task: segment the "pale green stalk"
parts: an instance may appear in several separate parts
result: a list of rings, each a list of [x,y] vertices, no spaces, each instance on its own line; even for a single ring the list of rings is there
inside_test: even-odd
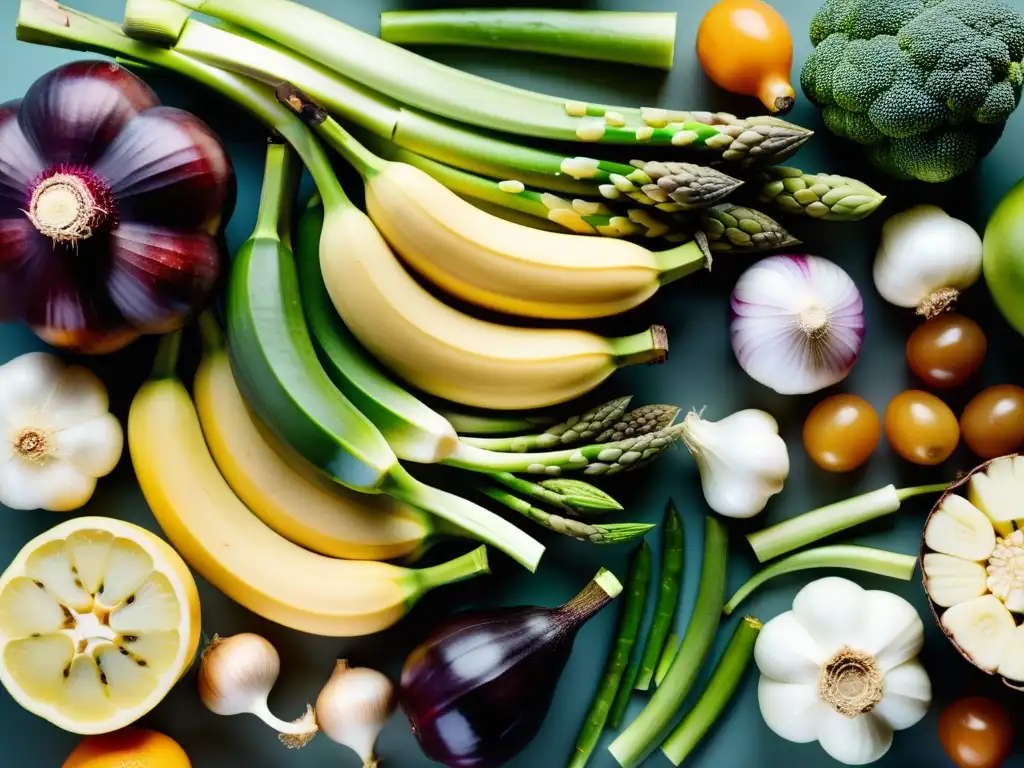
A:
[[[441,409],[439,413],[448,420],[460,435],[491,435],[498,434],[503,435],[527,433],[548,425],[554,422],[554,417],[534,416],[508,416],[498,413],[482,413],[478,414],[453,411]]]
[[[509,452],[524,452],[575,444],[594,438],[616,423],[624,413],[632,398],[627,395],[599,405],[580,415],[575,415],[564,421],[550,427],[542,433],[510,437],[488,438],[467,437],[462,440],[468,445],[489,450]]]
[[[489,476],[495,481],[519,493],[524,494],[573,515],[601,513],[614,510],[623,510],[622,505],[602,490],[580,480],[561,478],[535,483],[506,472],[500,472]]]
[[[654,682],[656,686],[661,684],[667,674],[670,667],[678,651],[680,641],[680,637],[677,633],[671,632],[667,639],[654,676]]]
[[[778,576],[809,569],[828,568],[855,570],[908,581],[912,578],[917,562],[916,557],[856,545],[837,545],[817,548],[800,552],[771,564],[757,573],[738,589],[724,607],[723,613],[728,616],[755,590],[769,580]]]

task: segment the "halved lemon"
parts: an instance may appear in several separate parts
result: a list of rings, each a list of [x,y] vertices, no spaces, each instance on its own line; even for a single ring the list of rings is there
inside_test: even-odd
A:
[[[0,578],[0,682],[21,706],[71,733],[104,734],[129,725],[156,706],[192,663],[198,646],[200,629],[200,604],[195,582],[181,558],[168,544],[150,532],[126,522],[102,517],[82,517],[59,524],[27,543]]]

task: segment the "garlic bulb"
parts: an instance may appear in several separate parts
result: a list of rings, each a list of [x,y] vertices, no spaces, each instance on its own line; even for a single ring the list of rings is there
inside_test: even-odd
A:
[[[13,509],[44,509],[54,511],[70,511],[81,507],[92,497],[98,478],[109,474],[119,462],[123,446],[123,431],[119,422],[109,411],[108,394],[102,382],[91,372],[81,366],[66,366],[53,355],[36,352],[23,355],[0,367],[0,503]]]
[[[806,394],[833,385],[846,377],[856,361],[863,342],[865,323],[863,303],[859,292],[847,273],[832,262],[816,256],[779,255],[763,259],[746,270],[736,284],[731,299],[731,342],[737,360],[746,373],[757,381],[781,394]]]
[[[914,607],[900,597],[884,591],[867,591],[851,581],[831,576],[808,584],[796,596],[791,610],[766,623],[755,644],[755,660],[761,673],[758,690],[760,710],[767,726],[782,738],[799,743],[818,742],[831,757],[850,766],[878,761],[890,748],[894,732],[908,728],[924,718],[931,701],[931,684],[925,669],[916,658],[923,645],[923,624]]]
[[[969,224],[949,216],[940,208],[930,205],[919,205],[888,218],[882,229],[882,239],[874,264],[874,282],[879,293],[887,301],[897,306],[917,309],[917,314],[932,317],[950,308],[956,300],[960,292],[971,286],[979,279],[982,269],[982,239]]]
[[[1020,502],[1024,481],[1024,457],[1006,456],[994,460],[973,471],[968,482],[968,499],[952,493],[944,497],[930,515],[924,533],[925,550],[922,559],[926,593],[941,611],[940,625],[952,642],[971,663],[989,673],[999,675],[1016,687],[1024,683],[1024,628],[1015,616],[1024,614],[1024,522]]]
[[[318,729],[313,708],[308,706],[305,714],[291,724],[274,716],[269,710],[268,696],[279,675],[280,669],[280,658],[275,648],[263,637],[250,633],[243,633],[225,638],[215,636],[202,655],[198,679],[200,697],[204,705],[215,714],[227,716],[252,713],[279,732],[279,739],[289,748],[300,748],[312,739]]]
[[[316,705],[317,718],[320,728],[328,738],[355,751],[363,761],[364,768],[375,768],[378,764],[373,754],[376,739],[395,708],[395,693],[393,684],[386,676],[375,670],[367,668],[351,668],[346,660],[339,660],[331,677],[319,695]]]
[[[780,492],[788,475],[790,466],[787,446],[778,433],[778,425],[772,416],[760,410],[748,409],[733,414],[717,422],[705,421],[698,412],[691,411],[684,419],[681,430],[681,438],[698,465],[705,499],[715,512],[732,518],[750,518],[762,511],[770,497]]]

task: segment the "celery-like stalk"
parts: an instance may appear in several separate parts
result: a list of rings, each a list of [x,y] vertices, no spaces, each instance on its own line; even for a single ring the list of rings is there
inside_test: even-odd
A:
[[[728,161],[752,160],[763,162],[783,148],[788,152],[794,142],[803,143],[811,132],[772,117],[740,120],[719,115],[648,108],[640,109],[591,104],[528,91],[462,72],[388,43],[291,0],[175,0],[181,5],[218,18],[300,52],[345,76],[425,112],[483,128],[539,138],[638,145],[669,145],[717,151]],[[135,0],[126,16],[126,30],[145,24],[150,35],[161,19],[148,17],[146,9],[151,0]],[[181,28],[176,22],[167,25],[167,37],[173,39]]]
[[[737,590],[725,606],[723,613],[728,616],[752,593],[763,584],[771,579],[784,574],[815,568],[830,568],[856,570],[890,577],[907,581],[912,578],[917,562],[916,557],[856,545],[837,545],[817,548],[804,551],[778,561],[759,571]]]
[[[400,45],[426,44],[482,47],[633,64],[668,70],[672,68],[676,31],[676,13],[530,9],[450,9],[419,11],[396,11],[381,13],[381,39]]]
[[[898,490],[892,485],[811,511],[748,535],[747,539],[761,563],[849,528],[897,511],[904,500],[918,495],[941,492],[947,488],[946,484],[936,484]]]

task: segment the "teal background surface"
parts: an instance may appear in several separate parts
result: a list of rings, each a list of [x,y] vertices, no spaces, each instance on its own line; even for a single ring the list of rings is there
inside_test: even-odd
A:
[[[977,171],[943,187],[903,185],[873,174],[854,149],[830,137],[801,93],[790,119],[820,131],[790,164],[859,176],[890,196],[883,210],[868,222],[849,225],[785,220],[813,253],[833,259],[847,270],[864,294],[868,324],[863,356],[848,380],[830,390],[805,397],[781,397],[754,382],[739,369],[728,342],[728,293],[750,257],[719,257],[713,273],[693,276],[667,289],[641,309],[594,327],[629,334],[657,321],[669,327],[672,355],[667,365],[619,372],[595,398],[631,392],[635,404],[661,402],[706,409],[711,420],[748,407],[765,409],[777,417],[791,453],[792,471],[785,489],[757,520],[730,524],[733,541],[729,586],[736,589],[754,569],[742,533],[842,498],[893,483],[899,487],[951,478],[976,463],[964,448],[940,468],[921,469],[900,461],[884,443],[863,470],[847,475],[829,476],[807,461],[799,439],[803,419],[816,402],[835,391],[860,393],[881,413],[893,395],[916,384],[905,366],[903,347],[918,319],[883,302],[872,287],[870,269],[883,217],[916,202],[935,202],[981,229],[997,201],[1024,173],[1024,109],[1011,120],[1003,140]],[[538,573],[532,576],[495,554],[493,575],[429,594],[404,622],[377,636],[344,640],[309,636],[274,625],[241,609],[199,578],[205,634],[253,631],[268,637],[282,654],[282,675],[271,697],[271,710],[285,718],[296,716],[316,697],[338,657],[384,670],[396,679],[406,654],[439,618],[461,607],[525,604],[555,605],[571,597],[603,565],[622,575],[630,547],[599,548],[538,532],[550,549]],[[583,100],[761,113],[756,101],[726,95],[705,80],[693,51],[696,26],[714,0],[561,0],[547,5],[587,8],[680,11],[676,65],[669,77],[653,71],[541,57],[464,49],[424,52],[454,65],[507,82]],[[208,713],[198,701],[194,669],[141,724],[169,733],[184,746],[196,768],[305,768],[359,765],[356,756],[321,736],[300,752],[286,752],[272,731],[250,716],[223,718]],[[922,658],[935,684],[932,713],[914,729],[900,733],[880,766],[950,766],[937,741],[937,714],[957,696],[978,694],[998,697],[1019,713],[1022,699],[964,663],[934,626],[918,579],[906,584],[858,574],[851,577],[866,587],[893,590],[914,603],[925,620],[927,639]],[[604,663],[616,618],[613,606],[582,629],[541,734],[511,765],[520,768],[556,768],[565,764]],[[685,518],[687,553],[683,601],[676,622],[681,631],[692,607],[698,582],[704,505],[695,464],[681,448],[642,472],[607,485],[628,507],[623,517],[660,522],[667,497],[674,496]],[[780,740],[763,725],[757,706],[756,671],[752,669],[722,720],[687,764],[696,768],[815,767],[834,764],[817,745],[796,745]],[[244,241],[255,219],[265,133],[245,115],[198,86],[155,73],[146,76],[166,103],[192,111],[207,120],[226,142],[239,177],[239,202],[226,234],[232,249]],[[79,739],[24,711],[0,689],[0,767],[57,768]],[[967,293],[960,309],[983,324],[991,346],[979,379],[945,397],[957,413],[981,386],[1022,381],[1024,342],[997,314],[982,283]],[[38,75],[80,55],[15,42],[16,0],[0,0],[0,101],[18,98]],[[158,530],[138,488],[127,455],[82,513],[115,516]],[[125,418],[131,397],[147,373],[154,344],[148,339],[115,356],[88,360],[110,387],[116,413]],[[854,532],[848,540],[916,554],[929,499],[909,501],[898,515]],[[0,565],[7,563],[28,540],[64,518],[49,513],[1,511]],[[380,9],[434,7],[439,0],[306,0],[372,33]],[[420,753],[403,716],[397,712],[378,742],[384,766],[419,768],[432,764]],[[787,609],[801,585],[825,573],[804,573],[776,580],[749,600],[744,609],[765,621]],[[791,27],[795,42],[794,79],[810,48],[806,29],[818,3],[807,0],[774,0]],[[20,325],[0,326],[0,363],[44,345]],[[124,6],[120,0],[75,0],[76,8],[118,19]],[[607,733],[590,765],[612,768]],[[1024,735],[1008,765],[1024,768]],[[726,622],[715,656],[736,622]],[[628,713],[635,716],[645,701],[638,694]],[[645,765],[669,765],[658,752]],[[656,530],[649,540],[657,553],[660,540]]]

